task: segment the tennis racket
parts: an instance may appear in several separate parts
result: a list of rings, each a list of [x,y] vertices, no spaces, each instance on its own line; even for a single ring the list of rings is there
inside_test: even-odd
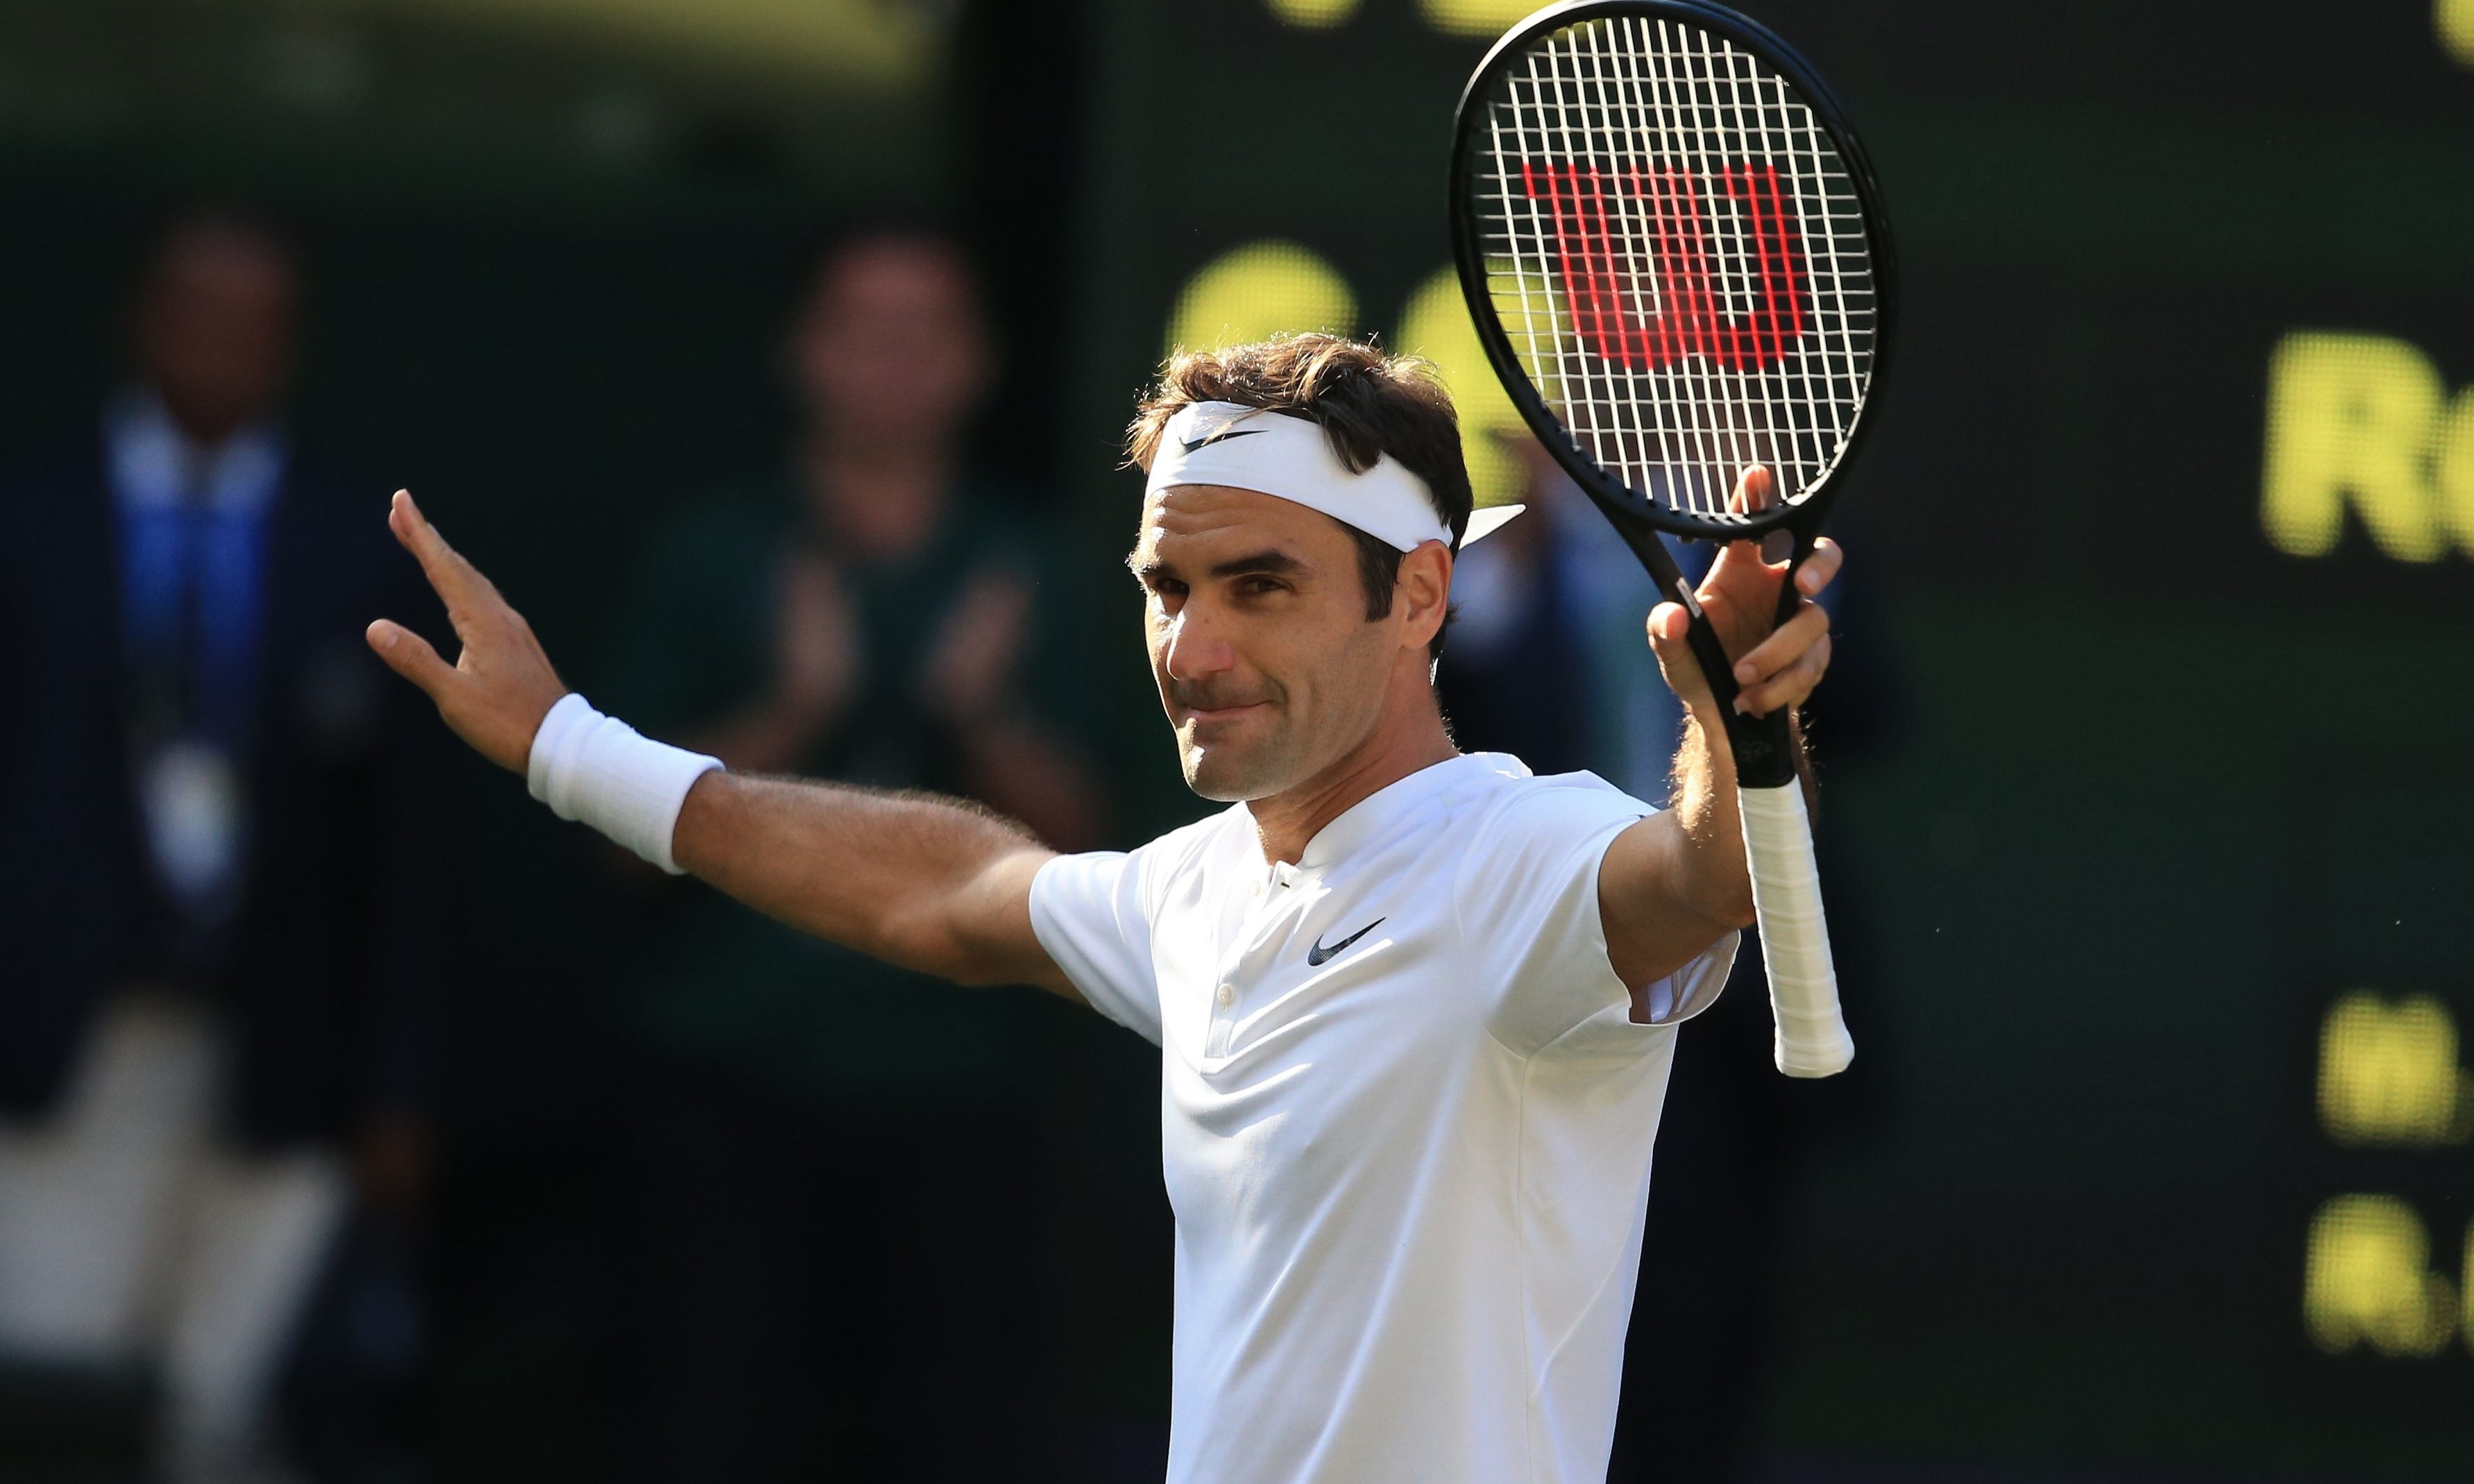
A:
[[[1697,0],[1577,0],[1540,11],[1502,38],[1482,60],[1459,106],[1449,190],[1457,270],[1483,346],[1522,418],[1690,620],[1690,646],[1725,714],[1738,778],[1745,841],[1775,1017],[1777,1065],[1791,1076],[1821,1077],[1842,1070],[1854,1054],[1842,1015],[1786,709],[1758,718],[1735,714],[1733,665],[1664,539],[1759,540],[1766,559],[1788,563],[1777,618],[1784,622],[1799,602],[1793,581],[1870,419],[1891,346],[1895,291],[1891,239],[1868,158],[1821,79],[1776,36],[1740,13]],[[1736,508],[1737,481],[1756,464],[1770,470],[1770,495],[1762,509]]]

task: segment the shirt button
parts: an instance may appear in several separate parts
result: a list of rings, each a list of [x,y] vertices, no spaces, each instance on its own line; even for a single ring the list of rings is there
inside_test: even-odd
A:
[[[1233,985],[1227,984],[1222,984],[1219,988],[1217,993],[1217,1002],[1224,1008],[1233,1005],[1235,997],[1235,991]]]

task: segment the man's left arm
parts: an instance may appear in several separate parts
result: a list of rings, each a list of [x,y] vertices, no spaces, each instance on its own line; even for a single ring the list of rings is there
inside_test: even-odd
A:
[[[1664,602],[1648,616],[1647,636],[1670,686],[1685,703],[1687,718],[1675,764],[1671,806],[1628,828],[1609,848],[1599,874],[1600,909],[1611,965],[1636,996],[1635,1019],[1646,1018],[1645,990],[1700,957],[1726,933],[1752,924],[1754,914],[1732,752],[1723,744],[1724,719],[1686,640],[1689,620],[1680,605]],[[1836,574],[1842,558],[1838,546],[1824,539],[1796,573],[1800,606],[1786,623],[1771,628],[1785,564],[1762,562],[1755,542],[1734,542],[1722,552],[1696,594],[1735,666],[1739,707],[1758,716],[1785,706],[1791,719],[1817,685],[1830,661],[1829,616],[1813,599]],[[1811,782],[1796,731],[1797,765],[1808,791]]]

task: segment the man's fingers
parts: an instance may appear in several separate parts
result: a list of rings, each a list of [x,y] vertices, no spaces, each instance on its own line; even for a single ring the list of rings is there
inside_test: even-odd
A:
[[[1697,590],[1706,608],[1714,595],[1740,587],[1749,588],[1770,580],[1768,566],[1761,560],[1758,542],[1750,540],[1734,540],[1723,543]]]
[[[454,668],[444,661],[425,639],[391,620],[381,619],[374,621],[366,631],[367,641],[388,666],[424,690],[434,702],[442,699],[444,685],[454,674]]]
[[[485,578],[448,544],[420,509],[408,491],[398,491],[392,500],[389,522],[400,542],[416,557],[431,586],[453,613],[493,591]]]
[[[1772,475],[1766,467],[1758,464],[1745,467],[1730,495],[1729,510],[1737,513],[1751,513],[1766,509],[1771,501],[1775,487]]]
[[[1787,622],[1735,660],[1734,670],[1738,685],[1751,686],[1784,669],[1816,644],[1828,641],[1829,614],[1817,605],[1807,600]]]
[[[1844,555],[1836,544],[1826,538],[1817,539],[1797,573],[1796,585],[1799,591],[1808,598],[1817,594],[1838,574]]]
[[[1831,643],[1826,633],[1815,644],[1802,652],[1791,664],[1763,682],[1739,689],[1737,707],[1754,715],[1765,715],[1781,707],[1802,705],[1818,685],[1827,668]]]
[[[1740,515],[1767,508],[1774,486],[1770,471],[1759,464],[1743,467],[1728,498],[1728,510]],[[1734,540],[1722,545],[1711,570],[1710,581],[1726,581],[1723,570],[1747,561],[1758,566],[1758,543],[1747,540]]]
[[[447,559],[450,551],[406,490],[399,490],[392,498],[388,519],[390,528],[400,543],[417,560],[432,588],[451,607],[458,599],[456,576]]]

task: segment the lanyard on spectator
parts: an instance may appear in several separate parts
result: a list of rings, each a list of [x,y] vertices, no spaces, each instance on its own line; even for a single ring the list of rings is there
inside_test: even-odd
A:
[[[245,762],[254,740],[266,514],[282,463],[270,434],[248,435],[207,454],[181,439],[158,407],[123,409],[110,425],[111,482],[120,517],[124,635],[128,667],[127,714],[133,779],[154,868],[179,921],[175,963],[206,961],[237,904],[246,840]]]

